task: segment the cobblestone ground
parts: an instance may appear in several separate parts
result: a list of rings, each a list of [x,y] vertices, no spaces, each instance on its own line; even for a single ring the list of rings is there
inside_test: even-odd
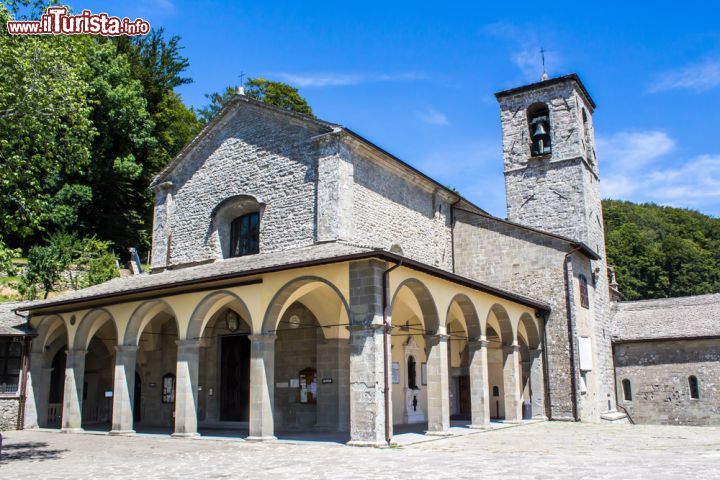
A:
[[[159,478],[368,478],[446,478],[637,479],[720,478],[720,428],[539,423],[461,437],[449,438],[392,449],[373,449],[323,444],[260,444],[231,440],[175,439],[151,436],[114,437],[86,434],[66,434],[28,431],[6,432],[0,464],[0,478],[14,479]]]

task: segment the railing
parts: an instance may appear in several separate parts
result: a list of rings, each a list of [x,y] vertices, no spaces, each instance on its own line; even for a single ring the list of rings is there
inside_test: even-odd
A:
[[[88,405],[83,410],[83,421],[93,423],[106,422],[111,420],[112,404],[108,401],[99,402],[101,403]]]
[[[61,423],[62,415],[62,403],[52,403],[48,405],[47,418],[47,427],[59,427]]]
[[[18,383],[0,383],[0,394],[16,394],[18,391],[18,387],[19,387]]]

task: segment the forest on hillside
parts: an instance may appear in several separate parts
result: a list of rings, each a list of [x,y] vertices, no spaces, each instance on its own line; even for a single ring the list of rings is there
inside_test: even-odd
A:
[[[193,81],[185,74],[191,61],[183,55],[180,37],[167,37],[161,28],[144,37],[40,36],[8,36],[5,23],[11,18],[37,18],[48,3],[41,0],[0,0],[0,261],[0,300],[14,298],[15,291],[28,298],[47,295],[60,288],[81,288],[117,276],[116,259],[128,260],[128,248],[135,247],[145,261],[152,234],[152,196],[148,187],[153,178],[235,93],[233,86],[207,96],[207,104],[199,109],[186,107],[175,88]],[[620,287],[626,299],[667,297],[720,291],[720,221],[688,210],[615,201],[604,201],[608,262],[615,266]],[[246,95],[282,108],[312,116],[311,107],[292,85],[252,77],[244,83]],[[70,267],[84,272],[81,276],[66,278]]]
[[[620,290],[626,300],[674,297],[720,292],[720,219],[707,216],[692,210],[615,200],[603,200],[603,210],[608,264],[614,266]]]

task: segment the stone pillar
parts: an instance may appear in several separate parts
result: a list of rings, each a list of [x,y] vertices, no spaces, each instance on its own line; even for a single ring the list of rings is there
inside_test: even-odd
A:
[[[366,260],[351,263],[350,268],[350,369],[349,373],[350,395],[350,445],[367,446],[387,446],[385,435],[385,411],[383,326],[382,297],[383,293],[382,282],[383,272],[387,267],[387,263],[374,260]]]
[[[428,415],[428,428],[427,435],[443,436],[451,434],[449,430],[450,426],[449,382],[448,361],[448,350],[447,346],[448,334],[426,335],[426,348],[428,352],[427,363],[427,393]]]
[[[470,361],[469,364],[470,388],[471,406],[471,428],[485,428],[489,426],[490,420],[490,407],[487,352],[488,342],[485,340],[469,341],[468,345]]]
[[[47,416],[49,396],[50,376],[52,369],[43,367],[44,354],[41,352],[30,352],[30,366],[28,374],[24,418],[24,428],[29,429],[47,425]]]
[[[82,403],[84,383],[85,363],[85,356],[88,352],[84,350],[68,350],[66,362],[64,392],[62,422],[62,431],[69,433],[82,432]]]
[[[545,411],[545,388],[542,349],[530,350],[530,386],[532,410],[532,415],[533,419],[537,419],[548,420]]]
[[[135,433],[133,429],[133,413],[135,381],[135,375],[137,346],[117,345],[116,350],[113,395],[112,430],[108,433],[112,435],[131,434]]]
[[[199,340],[177,340],[178,349],[177,354],[177,361],[175,407],[175,430],[172,437],[190,437],[197,436],[197,398],[199,355]]]
[[[250,396],[249,435],[246,440],[253,441],[276,440],[274,433],[274,380],[275,346],[276,335],[264,334],[262,335],[250,335],[251,347],[250,372]]]
[[[505,420],[509,422],[521,422],[522,418],[522,407],[521,384],[519,358],[519,345],[512,345],[510,346],[503,346],[503,375],[504,397]]]
[[[318,391],[317,404],[317,428],[335,430],[345,432],[349,430],[349,339],[331,338],[317,344]],[[322,383],[325,378],[330,379],[332,383]]]

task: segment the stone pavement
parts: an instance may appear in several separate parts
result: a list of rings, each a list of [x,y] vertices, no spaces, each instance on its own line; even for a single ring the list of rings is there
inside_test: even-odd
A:
[[[397,448],[375,449],[329,444],[252,443],[239,440],[219,439],[174,439],[158,436],[111,437],[97,434],[66,434],[36,431],[6,432],[0,464],[0,478],[24,479],[108,478],[314,478],[318,479],[345,478],[458,478],[621,479],[720,478],[720,427],[603,425],[545,422],[444,439]]]

